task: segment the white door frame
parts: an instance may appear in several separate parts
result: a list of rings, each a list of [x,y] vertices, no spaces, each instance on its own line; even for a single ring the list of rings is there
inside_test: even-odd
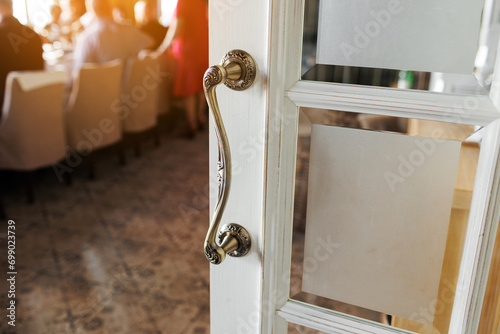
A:
[[[213,334],[286,333],[286,320],[329,333],[408,333],[404,330],[388,328],[382,325],[334,312],[323,312],[305,304],[289,300],[293,206],[298,116],[298,107],[310,107],[461,123],[475,125],[487,125],[481,149],[470,217],[453,312],[450,333],[475,333],[478,327],[500,213],[499,198],[500,170],[496,168],[499,164],[500,136],[500,114],[495,106],[500,106],[500,90],[498,84],[493,85],[491,97],[469,97],[420,91],[404,91],[384,88],[299,81],[300,71],[304,0],[215,0],[210,3],[210,65],[218,64],[225,53],[233,49],[243,49],[253,56],[257,64],[258,73],[254,86],[243,92],[235,92],[225,88],[218,88],[217,94],[231,149],[233,168],[232,187],[221,224],[232,222],[243,225],[251,234],[253,244],[251,252],[243,258],[229,258],[221,266],[211,266],[211,325]],[[217,148],[215,135],[211,129],[210,150],[211,181],[216,179]],[[211,189],[215,204],[217,185],[214,180]],[[498,70],[494,83],[498,82]]]
[[[210,49],[209,58],[210,65],[220,64],[222,57],[230,50],[239,49],[249,52],[256,62],[257,74],[253,86],[243,92],[235,92],[221,85],[217,89],[217,96],[231,151],[232,165],[231,192],[228,197],[221,224],[233,222],[244,226],[252,237],[252,248],[246,256],[239,258],[228,258],[219,266],[211,265],[210,283],[211,297],[211,332],[219,334],[258,333],[262,319],[260,312],[262,308],[263,242],[264,203],[265,143],[265,129],[268,99],[266,92],[269,69],[269,0],[254,0],[250,2],[241,0],[216,0],[209,2]],[[217,140],[213,128],[210,128],[210,157],[211,204],[212,211],[217,199]]]

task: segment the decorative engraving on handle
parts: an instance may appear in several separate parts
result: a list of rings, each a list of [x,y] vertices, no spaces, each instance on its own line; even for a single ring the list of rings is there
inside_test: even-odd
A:
[[[204,85],[205,89],[209,88],[214,87],[221,83],[225,80],[224,69],[219,66],[212,66],[205,72],[204,77]]]
[[[223,58],[221,63],[223,67],[224,67],[232,63],[237,63],[240,67],[242,72],[241,73],[240,78],[236,79],[228,78],[224,83],[227,87],[233,90],[241,91],[246,89],[250,87],[253,83],[256,75],[256,70],[255,63],[253,59],[249,54],[244,51],[240,50],[232,50],[227,53]]]
[[[231,159],[229,143],[218,104],[215,90],[218,84],[223,83],[231,89],[239,91],[249,88],[254,81],[256,73],[255,63],[249,54],[241,50],[232,50],[223,57],[221,64],[210,67],[204,75],[204,91],[211,112],[218,144],[218,173],[218,197],[211,223],[204,242],[205,255],[212,264],[221,264],[227,255],[238,257],[247,254],[251,247],[251,239],[249,234],[242,226],[235,224],[225,225],[218,234],[218,230],[229,192],[231,177]]]
[[[251,239],[249,234],[247,230],[243,227],[237,224],[225,224],[221,229],[219,233],[218,238],[219,244],[223,244],[224,240],[228,235],[231,235],[239,240],[239,248],[226,254],[235,257],[239,257],[247,254],[251,247]]]
[[[223,259],[219,253],[209,244],[206,243],[205,246],[205,254],[207,258],[209,261],[210,262],[214,264],[220,264],[223,260]]]

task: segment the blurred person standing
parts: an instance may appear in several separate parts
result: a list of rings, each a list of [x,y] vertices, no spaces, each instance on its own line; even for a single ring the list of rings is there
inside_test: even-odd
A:
[[[125,65],[128,58],[137,56],[140,51],[151,46],[153,42],[151,38],[132,25],[124,25],[114,22],[112,16],[112,7],[109,0],[87,0],[87,9],[96,17],[91,23],[81,34],[77,40],[74,53],[74,69],[77,70],[85,63],[100,63],[117,59],[121,59]]]
[[[141,0],[136,3],[134,7],[135,17],[136,22],[140,29],[142,31],[147,34],[154,39],[154,45],[150,48],[155,51],[162,43],[167,33],[168,28],[159,23],[158,14],[158,5],[156,0]]]
[[[31,70],[40,70],[44,68],[44,62],[42,56],[42,41],[40,36],[30,28],[21,24],[13,15],[13,5],[12,0],[0,0],[0,108],[2,108],[4,99],[6,80],[8,73],[12,71]]]
[[[173,21],[162,44],[158,50],[161,54],[166,54],[167,58],[173,58],[175,65],[174,88],[174,96],[182,98],[186,113],[188,124],[183,134],[189,138],[193,138],[198,130],[206,124],[207,120],[205,113],[206,111],[206,104],[203,89],[203,76],[208,67],[208,8],[206,0],[178,0],[177,7],[175,11]]]

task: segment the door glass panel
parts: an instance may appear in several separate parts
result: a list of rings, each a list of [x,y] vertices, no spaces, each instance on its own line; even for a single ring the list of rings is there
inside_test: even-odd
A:
[[[447,333],[470,207],[482,129],[466,125],[341,112],[337,111],[301,108],[298,139],[291,288],[292,299],[378,322],[388,322],[397,327],[423,333],[428,330],[438,333]]]
[[[500,31],[500,6],[496,0],[474,1],[442,1],[438,3],[434,1],[386,0],[352,2],[327,0],[305,0],[305,11],[303,49],[302,79],[409,89],[416,89],[463,94],[487,95],[491,85]]]
[[[482,3],[477,1],[463,0],[422,0],[418,1],[404,0],[359,0],[355,2],[342,0],[320,0],[317,52],[317,63],[322,64],[393,69],[407,69],[417,71],[469,74],[473,71],[479,36]]]
[[[321,125],[312,125],[306,234],[305,239],[305,261],[302,287],[303,291],[407,318],[417,309],[424,307],[432,302],[437,292],[445,245],[460,151],[460,141],[442,140],[437,144],[432,140],[384,132],[378,132]],[[314,275],[308,275],[307,270],[314,270]],[[315,258],[320,261],[306,261]]]

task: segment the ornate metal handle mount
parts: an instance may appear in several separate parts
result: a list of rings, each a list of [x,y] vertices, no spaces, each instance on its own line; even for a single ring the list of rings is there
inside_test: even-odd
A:
[[[239,91],[249,88],[255,80],[256,68],[253,58],[243,50],[232,50],[223,57],[221,64],[210,67],[204,75],[204,91],[211,112],[217,138],[219,151],[218,158],[218,199],[208,232],[205,239],[204,248],[207,259],[214,264],[221,264],[227,255],[238,257],[246,255],[251,247],[251,238],[246,229],[237,224],[224,225],[218,233],[218,230],[229,192],[231,177],[231,160],[229,144],[216,96],[216,86],[223,83],[231,89]]]

